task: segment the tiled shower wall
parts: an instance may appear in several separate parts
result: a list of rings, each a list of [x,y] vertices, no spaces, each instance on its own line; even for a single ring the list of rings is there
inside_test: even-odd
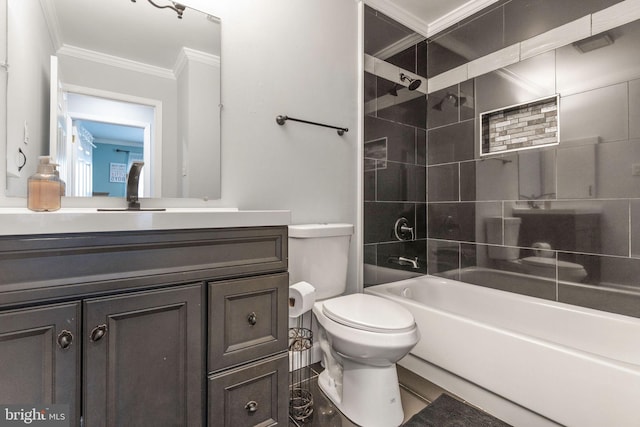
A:
[[[426,92],[409,91],[403,87],[397,90],[397,97],[389,92],[397,86],[390,81],[365,72],[365,148],[364,171],[365,265],[388,265],[401,268],[401,258],[418,259],[417,272],[426,273],[426,184],[427,160],[426,156],[427,100]],[[379,50],[386,47],[386,34],[399,39],[413,33],[385,16],[378,14],[370,8],[366,8],[365,21],[365,52],[375,55]],[[382,59],[407,71],[424,76],[426,69],[427,43],[423,41],[390,57],[383,56]],[[399,218],[405,218],[414,229],[413,237],[408,241],[399,241],[394,236],[393,226]],[[367,37],[367,28],[375,28],[376,36]],[[422,79],[422,87],[426,87],[426,79]]]
[[[640,21],[611,30],[613,45],[583,54],[570,44],[428,94],[401,88],[393,95],[395,83],[365,72],[365,158],[364,170],[365,286],[397,279],[405,274],[437,274],[480,285],[640,317],[640,166]],[[440,77],[449,70],[617,3],[613,0],[515,0],[502,1],[428,40],[413,43],[409,48],[390,54],[386,46],[413,32],[368,7],[365,16],[365,53],[425,78]],[[552,148],[533,149],[497,157],[479,158],[479,113],[560,94],[560,144]],[[486,229],[490,217],[508,218],[517,217],[521,220],[517,241],[507,241],[499,234],[501,245],[519,247],[519,258],[542,254],[533,250],[534,243],[547,243],[553,251],[543,253],[559,260],[582,265],[588,275],[576,282],[554,272],[552,276],[539,272],[541,280],[519,287],[514,284],[487,283],[465,272],[474,267],[511,270],[511,263],[490,257]],[[406,218],[414,231],[400,242],[392,230],[398,218]]]

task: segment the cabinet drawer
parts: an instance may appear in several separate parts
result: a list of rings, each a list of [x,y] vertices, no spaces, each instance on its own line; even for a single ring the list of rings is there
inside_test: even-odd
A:
[[[209,427],[219,427],[224,426],[235,427],[288,425],[288,354],[284,353],[252,365],[223,372],[209,377]]]
[[[215,371],[244,363],[248,361],[280,352],[287,348],[288,309],[288,273],[209,283],[209,371]]]

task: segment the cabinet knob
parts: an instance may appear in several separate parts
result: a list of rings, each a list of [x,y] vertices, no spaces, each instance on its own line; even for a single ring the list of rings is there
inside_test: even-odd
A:
[[[57,338],[57,341],[60,348],[65,349],[69,347],[72,343],[73,339],[73,335],[70,331],[66,330],[62,330],[64,331],[61,331]]]
[[[102,339],[106,333],[107,331],[107,326],[106,324],[102,324],[97,326],[91,331],[90,335],[90,339],[92,342],[96,342]]]
[[[249,314],[247,318],[248,323],[252,326],[256,324],[257,322],[257,317],[255,313],[256,312],[253,312]]]
[[[256,412],[258,409],[258,403],[255,401],[250,401],[245,405],[245,410],[246,408],[247,412],[251,414]]]

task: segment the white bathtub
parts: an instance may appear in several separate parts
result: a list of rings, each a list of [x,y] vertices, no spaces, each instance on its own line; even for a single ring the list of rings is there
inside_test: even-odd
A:
[[[489,392],[541,416],[523,416],[513,411],[491,408],[490,399],[479,402],[465,396],[460,396],[517,426],[552,425],[549,420],[569,427],[640,426],[640,319],[593,310],[468,284],[432,276],[421,277],[369,287],[365,291],[400,303],[412,312],[423,336],[408,358],[407,368],[420,373],[422,369],[415,364],[423,363],[456,378],[460,377],[478,388]],[[454,392],[447,384],[438,384]]]

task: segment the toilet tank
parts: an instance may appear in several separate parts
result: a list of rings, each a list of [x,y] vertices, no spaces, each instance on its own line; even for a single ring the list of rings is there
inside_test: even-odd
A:
[[[303,224],[289,226],[288,250],[289,256],[288,265],[291,284],[301,281],[306,281],[316,288],[316,299],[325,299],[342,294],[346,288],[349,246],[354,227],[350,224]]]

